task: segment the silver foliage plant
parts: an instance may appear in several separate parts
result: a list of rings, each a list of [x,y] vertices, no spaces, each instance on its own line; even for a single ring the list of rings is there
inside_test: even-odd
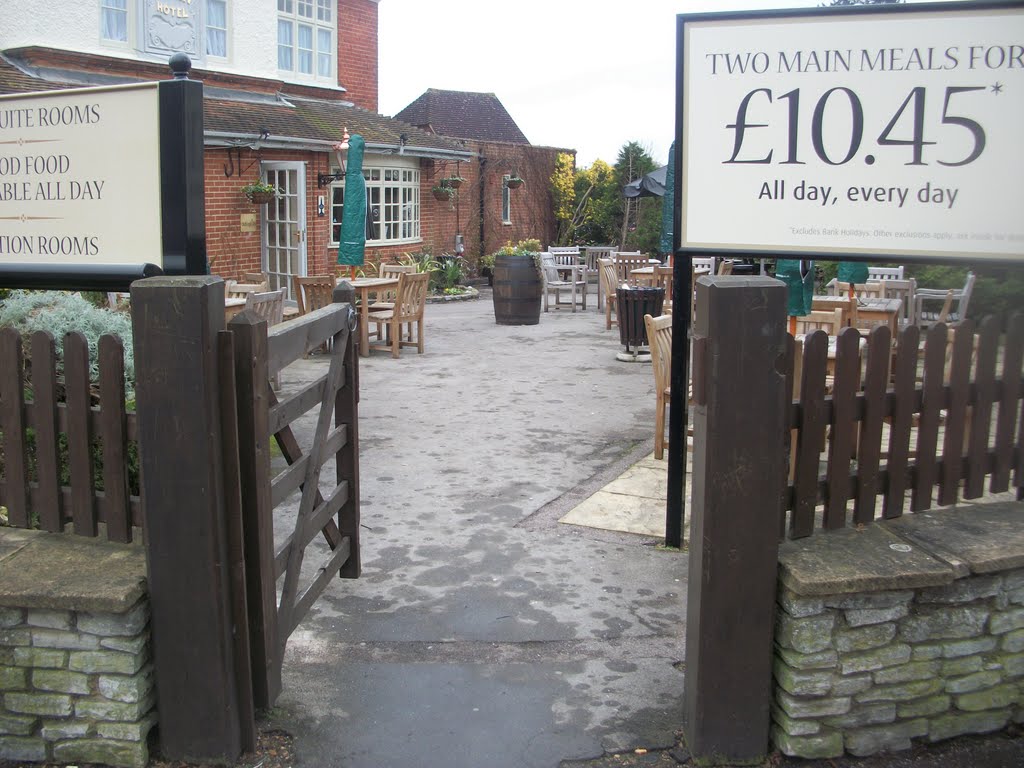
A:
[[[0,304],[0,327],[13,325],[23,337],[26,351],[28,353],[31,334],[38,330],[49,331],[54,337],[58,355],[62,361],[64,335],[71,331],[81,332],[88,342],[90,361],[90,379],[98,383],[98,342],[102,335],[111,334],[121,338],[124,346],[125,358],[126,396],[130,399],[134,397],[134,365],[131,318],[128,313],[114,311],[98,307],[77,293],[54,291],[12,291]]]

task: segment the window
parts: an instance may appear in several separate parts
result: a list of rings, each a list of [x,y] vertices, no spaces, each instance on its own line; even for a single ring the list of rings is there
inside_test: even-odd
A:
[[[206,0],[206,55],[223,58],[227,58],[228,53],[227,46],[227,0]]]
[[[335,38],[335,15],[332,0],[277,0],[278,14],[278,69],[317,80],[329,80],[334,78]]]
[[[512,176],[507,174],[503,176],[502,183],[502,222],[505,224],[511,224],[511,208],[510,204],[511,198],[508,182],[511,177]]]
[[[128,43],[128,0],[101,0],[101,38],[106,41],[123,42]]]
[[[419,169],[368,167],[363,169],[367,185],[367,202],[371,230],[367,234],[367,245],[379,245],[420,240],[420,210],[419,195],[420,173]],[[344,182],[331,185],[331,245],[335,247],[339,244],[344,203]]]

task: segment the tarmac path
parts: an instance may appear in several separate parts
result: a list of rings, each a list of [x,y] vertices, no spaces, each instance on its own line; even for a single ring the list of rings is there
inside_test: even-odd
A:
[[[484,288],[478,301],[427,305],[425,355],[406,348],[398,361],[381,352],[361,360],[360,438],[363,575],[358,581],[334,581],[287,643],[283,692],[270,719],[295,736],[299,765],[356,768],[555,768],[561,760],[594,758],[614,751],[671,746],[681,725],[687,554],[656,549],[654,539],[557,523],[565,510],[651,451],[654,415],[653,376],[649,365],[617,362],[618,331],[605,331],[603,312],[543,312],[538,326],[497,326],[489,292]],[[315,356],[292,366],[283,373],[284,389],[324,370],[327,360]],[[312,435],[314,413],[296,427],[300,442]],[[279,537],[291,530],[288,510],[277,519]]]

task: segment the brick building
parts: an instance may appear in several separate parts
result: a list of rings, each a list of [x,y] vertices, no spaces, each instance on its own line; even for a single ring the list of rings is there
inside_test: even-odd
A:
[[[396,118],[432,134],[457,139],[473,153],[474,159],[467,168],[457,162],[454,170],[467,180],[459,189],[458,196],[441,216],[443,229],[456,231],[464,237],[467,258],[472,262],[481,255],[493,252],[506,243],[534,237],[546,245],[553,242],[557,230],[550,179],[560,152],[576,155],[574,150],[532,146],[495,94],[429,89],[397,114]],[[514,189],[506,183],[513,177],[523,178],[524,184]]]
[[[548,241],[552,236],[548,163],[531,164],[524,159],[530,148],[521,134],[515,141],[478,141],[475,133],[450,129],[451,122],[437,121],[445,132],[378,115],[378,0],[166,0],[55,0],[47,4],[21,3],[6,9],[0,36],[0,94],[125,83],[169,78],[168,57],[182,51],[193,59],[192,79],[203,81],[207,250],[213,272],[231,278],[243,271],[269,271],[274,283],[291,291],[291,275],[334,271],[343,187],[332,147],[347,129],[366,139],[364,166],[373,228],[365,250],[368,263],[390,260],[425,247],[437,253],[456,250],[456,235],[464,235],[467,257],[491,251],[506,241],[529,236]],[[268,205],[252,205],[240,189],[259,177],[278,185],[282,196]],[[430,190],[444,177],[457,174],[469,180],[452,202],[435,200]],[[510,197],[501,179],[516,169],[528,182]]]

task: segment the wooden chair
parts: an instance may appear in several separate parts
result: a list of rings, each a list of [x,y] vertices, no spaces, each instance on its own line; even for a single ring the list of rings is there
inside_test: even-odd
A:
[[[859,318],[858,313],[858,301],[856,297],[841,296],[812,297],[812,311],[834,311],[838,309],[842,311],[842,327],[857,327]]]
[[[868,266],[868,282],[881,282],[889,280],[904,280],[904,266],[901,265],[896,267],[882,267]]]
[[[854,296],[859,299],[880,299],[885,297],[885,293],[882,282],[868,282],[860,284],[856,283],[852,286]],[[851,292],[851,283],[843,282],[836,280],[833,295],[845,296],[849,296]]]
[[[723,260],[719,265],[717,275],[722,276],[731,275],[734,265],[734,261],[730,260]]]
[[[381,290],[370,304],[370,311],[378,311],[394,308],[397,295],[397,286],[394,288],[389,288]],[[392,264],[381,263],[379,269],[379,273],[380,277],[397,277],[402,274],[416,273],[417,269],[415,265]]]
[[[572,265],[570,273],[570,279],[565,281],[560,274],[553,254],[544,251],[541,255],[541,272],[543,280],[544,298],[544,311],[549,312],[549,297],[552,292],[555,296],[555,306],[557,310],[562,303],[560,297],[561,291],[570,291],[572,311],[576,312],[576,302],[572,295],[582,295],[582,309],[586,310],[587,282],[585,278],[585,267],[578,265]],[[582,269],[582,277],[577,277]]]
[[[831,337],[837,336],[844,326],[843,321],[843,310],[838,308],[834,310],[812,310],[808,315],[801,317],[796,317],[796,333],[806,335],[815,330],[824,330]]]
[[[663,315],[655,319],[647,313],[644,318],[655,381],[656,407],[654,457],[659,460],[663,458],[666,442],[665,437],[666,414],[671,397],[672,337],[672,315]]]
[[[598,259],[613,259],[617,249],[613,246],[599,246],[585,246],[585,262],[589,271],[598,272]]]
[[[250,293],[261,293],[269,291],[269,282],[253,283],[242,283],[232,280],[228,280],[225,284],[225,296],[229,298],[239,298],[246,299]]]
[[[335,278],[331,275],[316,275],[304,277],[293,276],[295,297],[300,315],[304,315],[315,310],[320,309],[332,303],[335,284]]]
[[[934,289],[920,288],[915,291],[915,315],[917,324],[923,327],[929,327],[939,321],[951,326],[957,326],[966,316],[976,277],[972,271],[967,276],[963,289]],[[934,308],[938,301],[944,302],[941,309],[936,312]],[[927,309],[926,302],[930,305]]]
[[[252,293],[248,294],[246,298],[245,310],[254,312],[263,319],[267,320],[268,327],[283,322],[284,298],[284,290],[270,292]],[[280,379],[276,373],[271,380],[271,384],[274,389],[280,389]]]
[[[713,274],[715,273],[715,257],[694,257],[691,259],[693,271],[700,273]]]
[[[618,286],[617,273],[615,262],[611,259],[598,259],[600,291],[605,297],[606,330],[610,330],[613,324],[617,324],[617,297],[616,290]],[[616,320],[612,319],[612,312],[616,312]]]
[[[377,326],[373,336],[378,340],[377,344],[370,344],[370,349],[390,349],[393,358],[399,358],[401,346],[416,346],[419,354],[424,352],[424,332],[423,321],[429,277],[429,273],[404,273],[399,275],[395,308],[369,313],[368,320]],[[402,328],[404,324],[409,324],[409,340],[403,339]],[[412,324],[416,325],[416,340],[412,341]]]
[[[916,324],[916,281],[913,277],[909,279],[887,279],[882,282],[884,297],[888,299],[897,298],[901,299],[902,305],[898,319],[899,328]]]
[[[262,272],[242,272],[240,276],[239,282],[244,283],[253,283],[257,284],[261,283],[265,283],[269,284],[269,274]]]
[[[614,261],[616,273],[616,286],[626,284],[632,286],[637,285],[637,279],[630,274],[633,270],[651,266],[649,260],[640,251],[628,252],[620,252],[616,253]]]
[[[665,292],[662,310],[663,315],[671,315],[672,311],[673,271],[672,266],[654,265],[654,286],[663,288]]]
[[[560,264],[577,264],[582,262],[584,256],[580,252],[580,246],[548,246],[548,250],[544,253],[549,253],[555,257],[555,263]],[[556,257],[563,256],[569,257],[573,260],[565,261],[561,261]]]

